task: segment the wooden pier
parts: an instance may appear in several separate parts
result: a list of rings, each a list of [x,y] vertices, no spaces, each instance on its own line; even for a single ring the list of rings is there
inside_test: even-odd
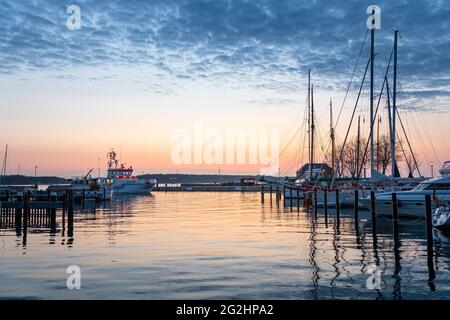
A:
[[[26,244],[26,236],[28,228],[45,229],[50,229],[50,232],[56,232],[57,222],[57,213],[61,214],[62,221],[65,228],[66,215],[67,217],[67,228],[69,237],[73,236],[74,194],[70,189],[66,194],[64,201],[53,200],[47,201],[39,201],[32,198],[30,192],[24,195],[10,197],[5,201],[0,201],[0,229],[6,229],[15,228],[17,234],[24,234],[23,242]]]

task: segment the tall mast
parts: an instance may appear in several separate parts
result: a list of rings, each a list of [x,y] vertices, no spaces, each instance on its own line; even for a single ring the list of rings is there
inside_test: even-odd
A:
[[[393,140],[395,140],[395,138],[393,134],[392,119],[391,103],[390,96],[390,89],[388,80],[387,76],[385,76],[385,80],[387,88],[387,96],[388,108],[389,126],[390,138],[391,154],[392,156],[392,152]],[[395,177],[394,176],[394,166],[392,166],[391,183],[393,193],[395,189],[394,182]]]
[[[313,169],[312,171],[314,160],[314,131],[315,127],[314,120],[314,87],[312,84],[311,89],[311,158],[310,173],[310,177],[311,181],[313,178]]]
[[[357,135],[356,158],[356,164],[355,162],[356,173],[358,176],[359,179],[359,173],[360,157],[360,121],[360,116],[358,116],[358,128]]]
[[[381,120],[381,116],[379,116],[377,120],[377,133],[376,150],[376,169],[379,173],[380,155],[380,136],[380,132],[379,132]]]
[[[310,70],[308,70],[308,160],[309,166],[310,176],[312,176],[311,154],[311,129],[310,131],[311,123],[311,79]]]
[[[374,189],[373,179],[375,174],[374,161],[374,139],[373,135],[374,123],[374,103],[373,98],[374,100],[374,61],[375,39],[375,30],[373,27],[371,30],[371,40],[370,63],[370,126],[371,130],[370,139],[370,160],[371,182],[371,189]],[[375,10],[372,10],[372,14],[375,15]]]
[[[4,157],[0,174],[0,185],[1,185],[3,181],[2,177],[6,175],[7,168],[7,164],[8,148],[8,144],[6,144],[5,153]]]
[[[398,36],[398,30],[395,31],[394,48],[394,71],[393,90],[392,123],[392,127],[391,150],[391,161],[392,169],[391,167],[392,175],[392,187],[394,190],[394,181],[395,175],[397,171],[395,158],[395,145],[396,123],[396,111],[397,113],[396,107],[397,85],[397,58]]]
[[[333,124],[332,102],[332,98],[330,98],[330,136],[331,140],[332,156],[331,154],[332,161],[331,159],[332,165],[332,175],[334,178],[336,168],[335,165],[336,165],[335,160],[335,136]]]

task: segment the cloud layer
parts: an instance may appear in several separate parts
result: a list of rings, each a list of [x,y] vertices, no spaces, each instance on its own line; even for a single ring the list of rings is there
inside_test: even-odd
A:
[[[311,68],[323,87],[342,90],[348,80],[366,32],[366,9],[370,2],[357,0],[338,1],[320,0],[311,1],[247,0],[199,0],[109,1],[105,0],[66,2],[55,0],[18,1],[3,0],[0,10],[0,77],[41,70],[54,71],[57,77],[79,77],[66,71],[82,67],[115,68],[142,67],[142,82],[150,78],[159,85],[149,89],[163,94],[176,91],[181,82],[206,81],[237,88],[244,86],[267,89],[283,93],[296,91],[304,84],[306,69]],[[378,72],[381,76],[392,48],[393,28],[399,28],[402,34],[400,53],[400,72],[405,84],[405,92],[413,99],[436,98],[448,100],[450,93],[449,81],[450,77],[450,2],[445,0],[387,1],[377,1],[382,10],[382,30],[377,32]],[[81,7],[81,30],[68,30],[66,26],[66,9],[71,3]],[[366,46],[362,62],[367,58]]]

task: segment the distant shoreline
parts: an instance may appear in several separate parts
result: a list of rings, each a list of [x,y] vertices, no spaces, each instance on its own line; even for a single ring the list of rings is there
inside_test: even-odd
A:
[[[227,175],[195,174],[145,174],[136,176],[141,179],[155,179],[162,184],[178,184],[201,183],[240,183],[241,178],[253,178],[258,177],[253,175]],[[34,185],[35,181],[39,185],[59,184],[68,183],[69,180],[65,178],[54,176],[39,176],[35,178],[34,176],[14,175],[8,175],[0,178],[0,183],[4,185]]]

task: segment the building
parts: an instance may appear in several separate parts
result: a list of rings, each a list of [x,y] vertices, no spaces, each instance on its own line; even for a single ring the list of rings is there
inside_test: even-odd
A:
[[[324,178],[331,177],[332,175],[332,168],[325,163],[313,163],[312,165],[311,163],[312,171],[312,179]],[[310,179],[310,164],[304,164],[296,173],[296,180],[301,180],[299,181]]]

